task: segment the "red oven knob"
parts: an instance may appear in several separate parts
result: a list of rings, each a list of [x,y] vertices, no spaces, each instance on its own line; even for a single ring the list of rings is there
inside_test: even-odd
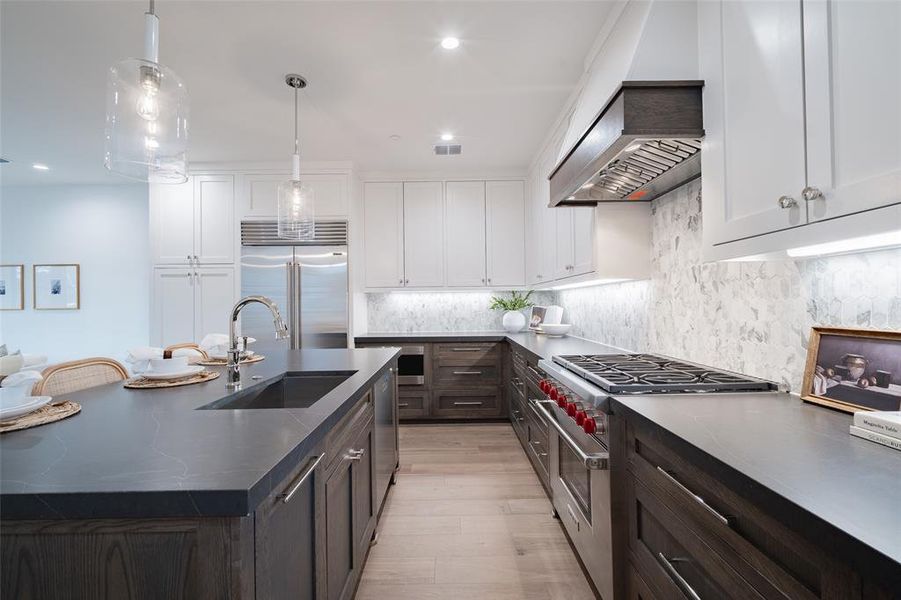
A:
[[[567,414],[571,417],[575,419],[578,412],[582,411],[582,407],[581,403],[573,402],[568,402],[566,408]]]
[[[557,400],[558,398],[558,391],[556,387],[550,386],[549,394],[548,394],[551,399],[553,400]]]
[[[540,389],[543,393],[547,394],[549,390],[549,385],[546,379],[541,379],[538,384]]]
[[[576,422],[578,425],[582,426],[585,421],[587,417],[586,412],[584,411],[580,411],[575,414]]]
[[[596,432],[597,426],[596,420],[590,417],[586,418],[582,424],[583,429],[585,433],[592,434]]]

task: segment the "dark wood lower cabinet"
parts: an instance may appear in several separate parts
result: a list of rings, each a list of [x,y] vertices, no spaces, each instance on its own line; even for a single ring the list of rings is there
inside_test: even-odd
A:
[[[315,453],[306,458],[298,469],[287,478],[284,487],[277,488],[255,511],[255,544],[256,598],[312,600],[319,597],[318,590],[321,586],[316,571],[320,546],[319,540],[325,532],[322,526],[323,508],[321,470],[319,466],[325,457],[320,453]]]

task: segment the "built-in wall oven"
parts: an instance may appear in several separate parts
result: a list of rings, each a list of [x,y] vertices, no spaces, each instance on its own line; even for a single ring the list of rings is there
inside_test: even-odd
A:
[[[401,386],[408,386],[425,385],[426,364],[425,347],[421,345],[402,346],[398,361],[398,372],[397,383]]]
[[[560,376],[543,368],[539,371],[543,377],[538,383],[539,394],[530,386],[530,403],[548,425],[549,478],[554,508],[570,538],[597,590],[605,600],[613,600],[613,571],[611,505],[611,488],[607,434],[607,415],[600,404],[606,400],[597,397],[574,381],[564,381],[565,374]]]

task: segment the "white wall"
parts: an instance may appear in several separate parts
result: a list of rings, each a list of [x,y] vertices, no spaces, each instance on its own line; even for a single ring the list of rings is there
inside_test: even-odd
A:
[[[149,287],[148,194],[146,185],[55,185],[51,186],[11,186],[0,188],[0,263],[25,265],[25,310],[0,312],[0,342],[29,354],[47,354],[51,362],[98,355],[123,358],[128,348],[149,343]],[[81,271],[81,309],[73,311],[37,311],[33,309],[32,265],[45,263],[79,263]]]

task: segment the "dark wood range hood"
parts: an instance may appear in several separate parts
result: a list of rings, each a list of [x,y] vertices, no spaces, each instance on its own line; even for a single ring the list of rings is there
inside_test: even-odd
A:
[[[628,81],[623,83],[603,108],[590,126],[550,175],[550,206],[591,206],[600,202],[649,201],[699,176],[701,140],[704,136],[702,108],[703,81]]]

